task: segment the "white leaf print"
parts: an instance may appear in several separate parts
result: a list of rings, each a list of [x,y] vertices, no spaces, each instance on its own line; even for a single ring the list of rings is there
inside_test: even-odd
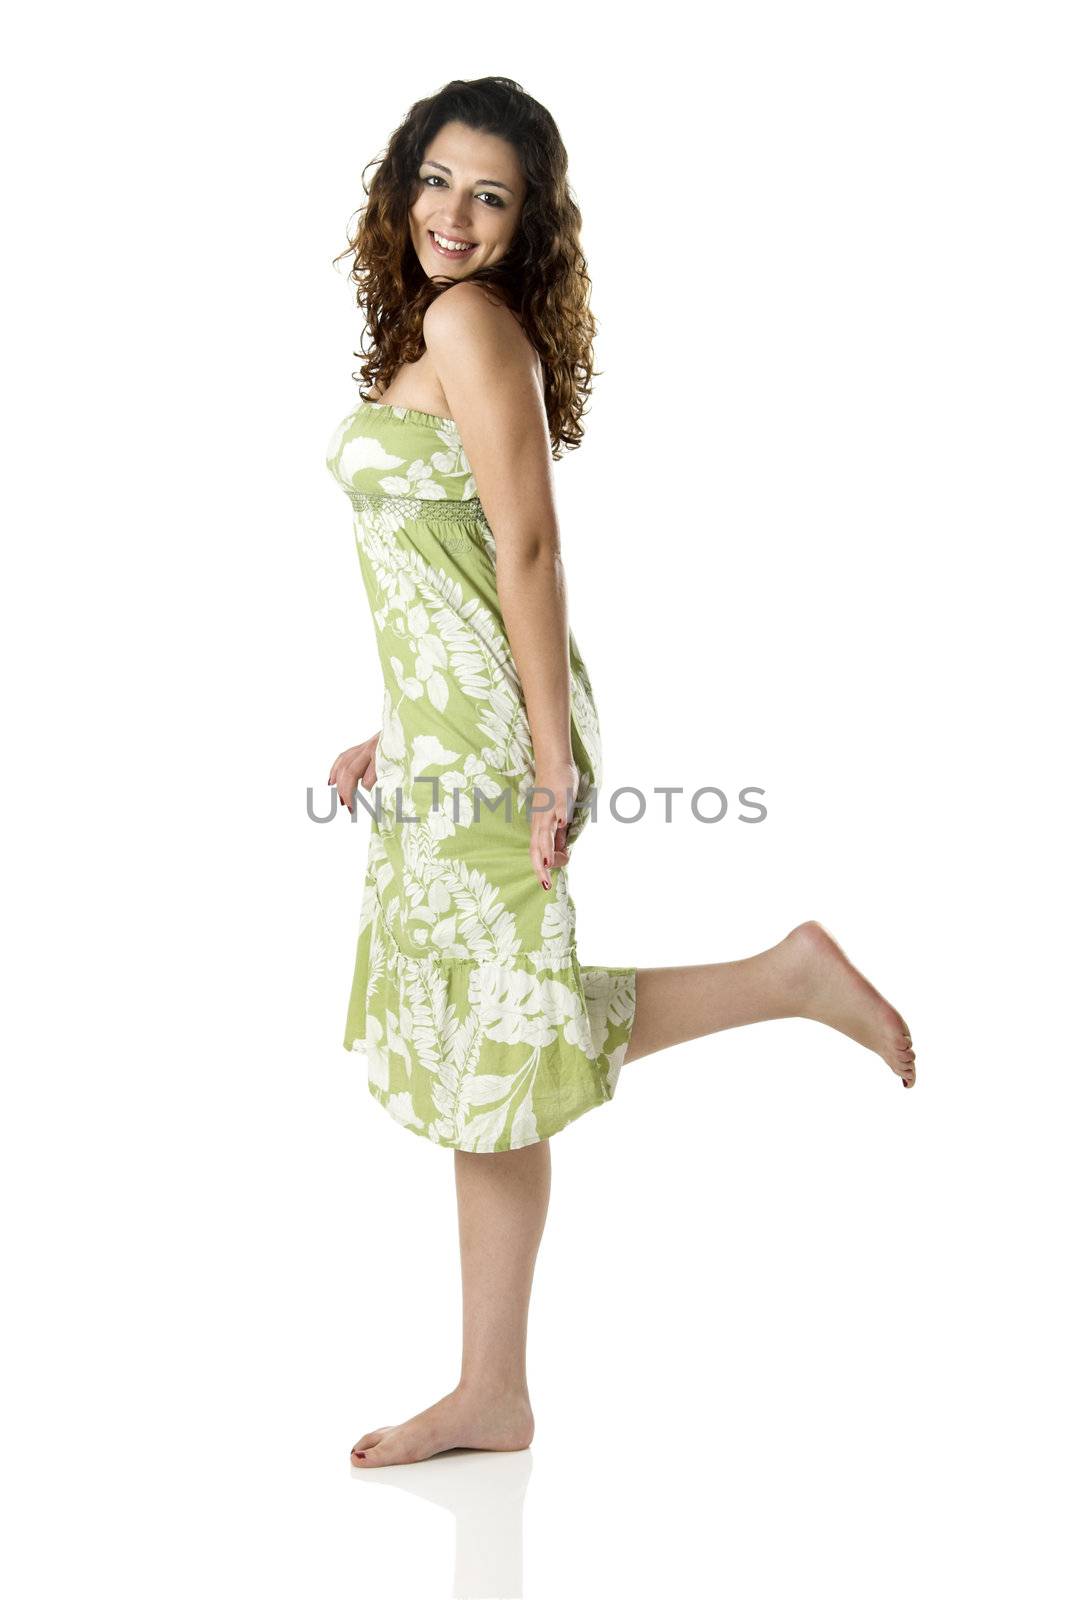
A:
[[[441,947],[450,947],[455,943],[457,928],[457,918],[453,915],[438,924],[433,931],[433,937],[434,943]]]
[[[446,810],[443,806],[435,811],[430,811],[425,818],[425,822],[434,842],[455,836],[457,826],[452,817],[452,802],[449,798],[446,803]],[[461,817],[459,826],[463,824]]]
[[[433,911],[438,914],[449,909],[452,903],[452,898],[444,884],[439,880],[434,880],[429,889],[429,904]]]
[[[482,965],[471,973],[471,1002],[478,1004],[486,1037],[508,1043],[547,1044],[555,1037],[544,1014],[543,997],[536,979],[524,969],[511,969]]]
[[[531,1075],[529,1087],[525,1096],[515,1113],[511,1124],[510,1143],[512,1148],[536,1141],[539,1137],[537,1121],[533,1108],[533,1097],[534,1079]]]
[[[384,1044],[384,1031],[376,1016],[368,1014],[366,1020],[365,1038],[369,1080],[372,1085],[383,1090],[388,1088],[389,1076],[388,1051]]]
[[[393,656],[389,660],[399,685],[402,691],[411,698],[420,698],[423,694],[423,685],[418,679],[405,676],[403,663]]]
[[[357,435],[345,443],[339,455],[338,466],[339,475],[350,484],[354,481],[356,474],[368,469],[379,471],[393,468],[401,464],[402,458],[389,454],[375,436]]]
[[[433,668],[446,667],[448,663],[448,655],[443,641],[435,635],[430,635],[421,639],[418,646],[419,666],[419,676],[426,676],[426,671]]]
[[[506,1103],[497,1109],[484,1113],[480,1116],[469,1119],[461,1128],[462,1148],[474,1152],[494,1151],[502,1134],[506,1120],[508,1108]]]
[[[461,1101],[464,1106],[483,1106],[497,1102],[508,1097],[513,1090],[515,1077],[525,1069],[520,1068],[515,1074],[503,1075],[490,1073],[468,1074],[463,1083],[461,1094]]]
[[[540,1000],[545,1015],[551,1022],[562,1023],[582,1013],[582,1004],[575,992],[565,984],[553,978],[543,978],[540,982]]]
[[[458,759],[458,753],[446,748],[436,735],[419,734],[414,736],[412,744],[411,772],[413,776],[421,776],[429,766],[442,766],[451,761]]]
[[[391,1114],[406,1125],[415,1128],[421,1129],[425,1126],[424,1121],[415,1114],[410,1091],[389,1095],[386,1105]]]

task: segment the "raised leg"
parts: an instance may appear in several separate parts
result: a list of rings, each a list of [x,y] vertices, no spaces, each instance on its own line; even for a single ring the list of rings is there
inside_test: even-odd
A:
[[[534,1426],[526,1379],[526,1333],[534,1268],[546,1217],[550,1188],[550,1141],[544,1140],[517,1151],[479,1154],[454,1152],[463,1289],[463,1354],[459,1383],[445,1398],[401,1425],[382,1427],[364,1435],[351,1451],[356,1466],[392,1465],[419,1460],[457,1446],[497,1450],[522,1450],[531,1442]],[[626,1063],[678,1043],[758,1021],[800,1016],[831,1026],[882,1057],[907,1087],[915,1083],[915,1054],[904,1019],[849,960],[834,938],[816,921],[801,923],[776,945],[753,956],[725,963],[637,969],[637,1006]]]
[[[401,1425],[374,1429],[353,1446],[352,1461],[358,1467],[409,1463],[458,1446],[497,1450],[516,1450],[528,1447],[535,1431],[526,1378],[526,1343],[529,1303],[535,1264],[549,1203],[551,1162],[548,1139],[517,1150],[482,1154],[454,1152],[463,1292],[463,1353],[459,1384],[441,1400]]]
[[[818,922],[808,920],[774,946],[754,956],[731,962],[637,970],[635,1023],[623,1063],[688,1040],[749,1023],[782,1018],[803,1017],[833,1027],[878,1054],[909,1088],[915,1081],[915,1055],[908,1027],[901,1016],[845,955],[837,942]]]

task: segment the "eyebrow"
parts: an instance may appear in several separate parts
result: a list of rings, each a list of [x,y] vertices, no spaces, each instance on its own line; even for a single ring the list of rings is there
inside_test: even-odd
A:
[[[508,186],[497,180],[483,178],[476,180],[477,186],[488,186],[502,189],[513,196],[513,192]],[[422,164],[436,168],[450,177],[452,176],[451,170],[441,163],[433,161],[426,161]]]

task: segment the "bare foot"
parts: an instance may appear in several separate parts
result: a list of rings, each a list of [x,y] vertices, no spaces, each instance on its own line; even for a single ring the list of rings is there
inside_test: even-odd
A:
[[[915,1055],[908,1027],[901,1016],[850,961],[836,941],[818,921],[807,921],[794,928],[780,946],[798,993],[797,1014],[835,1028],[881,1056],[907,1087],[915,1084]]]
[[[419,1461],[445,1450],[461,1447],[500,1451],[527,1449],[533,1437],[534,1421],[528,1399],[518,1393],[494,1398],[457,1388],[432,1406],[402,1424],[380,1428],[361,1436],[351,1452],[352,1465],[363,1467],[401,1464]]]

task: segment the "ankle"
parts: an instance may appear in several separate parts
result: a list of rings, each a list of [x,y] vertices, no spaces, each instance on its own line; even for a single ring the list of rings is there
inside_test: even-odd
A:
[[[770,953],[777,967],[779,991],[782,1004],[782,1014],[786,1016],[805,1017],[810,1016],[814,992],[814,964],[806,925],[802,924],[790,931]]]
[[[495,1373],[482,1374],[472,1372],[461,1377],[452,1393],[458,1400],[475,1401],[480,1405],[511,1406],[517,1409],[530,1409],[528,1386],[524,1378],[508,1377]]]

